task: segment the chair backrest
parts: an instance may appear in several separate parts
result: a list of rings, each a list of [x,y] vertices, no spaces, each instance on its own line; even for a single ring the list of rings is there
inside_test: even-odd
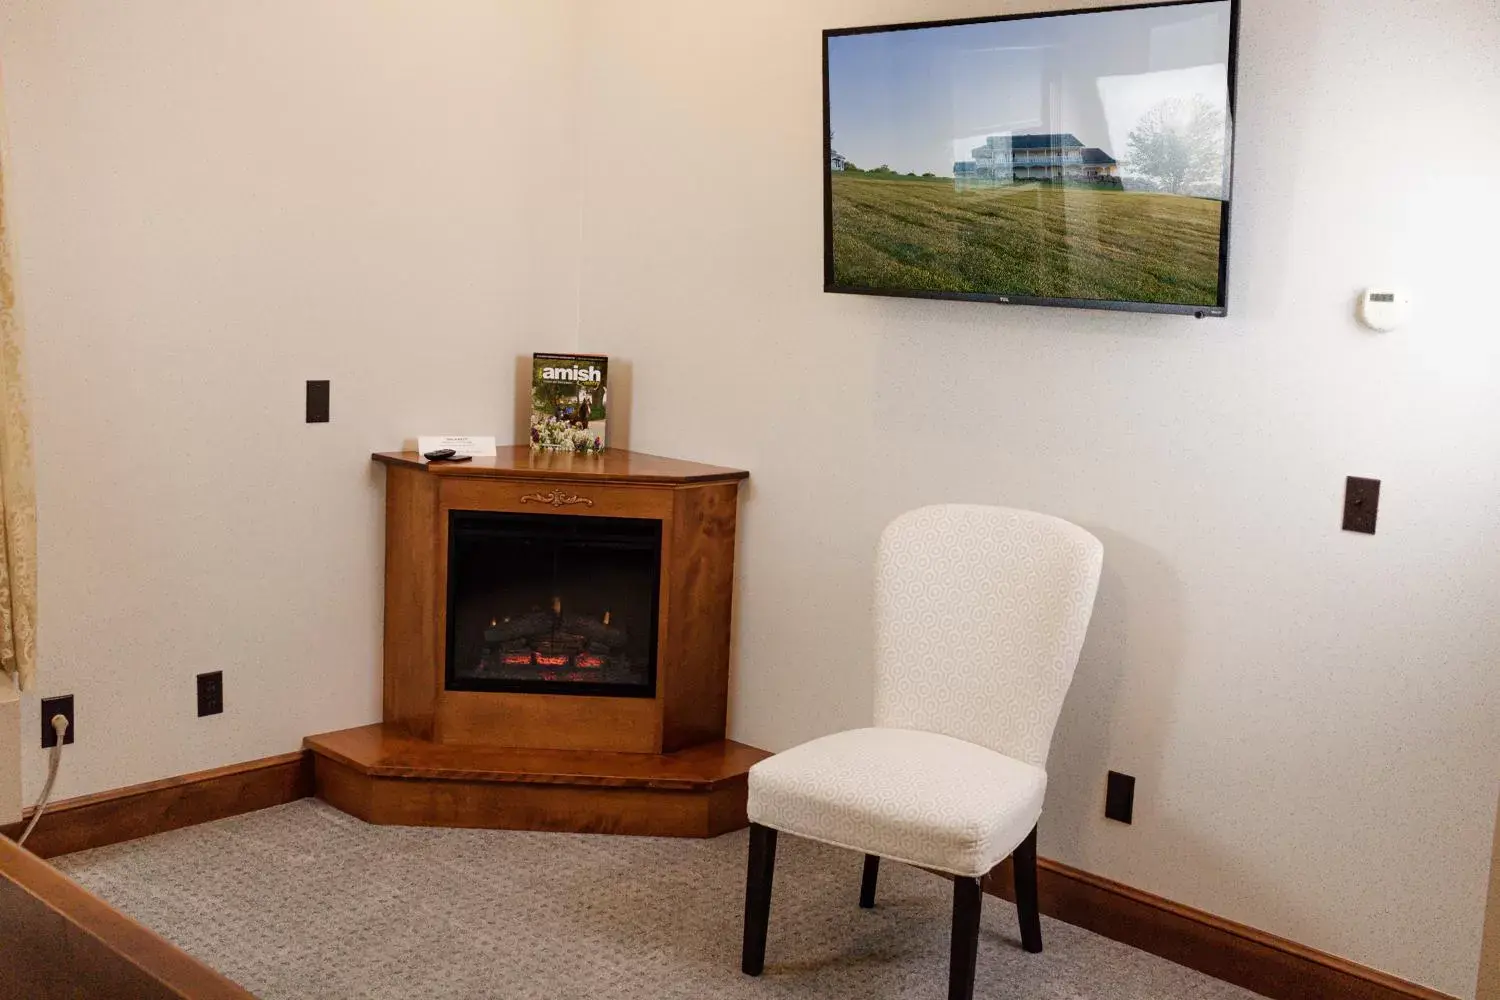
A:
[[[979,505],[936,505],[909,511],[887,525],[879,544],[876,591],[876,726],[933,731],[972,742],[1037,766],[1045,766],[1053,732],[1085,638],[1102,566],[1103,545],[1088,532],[1062,519],[1026,511]]]

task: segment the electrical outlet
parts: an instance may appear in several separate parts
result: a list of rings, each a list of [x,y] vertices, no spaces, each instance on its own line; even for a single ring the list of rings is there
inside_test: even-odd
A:
[[[223,697],[223,675],[221,670],[197,675],[197,713],[199,717],[217,714],[224,712]]]
[[[1108,771],[1105,811],[1105,817],[1126,824],[1131,824],[1133,817],[1133,798],[1136,779],[1132,776],[1118,772]]]
[[[64,746],[75,742],[76,731],[74,695],[67,695],[42,699],[40,704],[41,712],[41,747],[50,748],[57,745],[56,733],[51,720],[55,715],[62,714],[68,721],[68,726],[63,740]]]
[[[306,385],[306,423],[326,423],[330,421],[330,382],[326,380],[307,380]]]

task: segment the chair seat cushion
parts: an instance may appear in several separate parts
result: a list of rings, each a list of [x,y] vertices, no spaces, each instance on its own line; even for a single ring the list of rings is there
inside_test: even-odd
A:
[[[1045,770],[965,741],[931,732],[889,728],[868,728],[837,733],[808,742],[756,764],[749,773],[748,814],[751,821],[786,833],[963,876],[981,876],[1010,854],[1033,829],[1041,813],[1046,784]]]

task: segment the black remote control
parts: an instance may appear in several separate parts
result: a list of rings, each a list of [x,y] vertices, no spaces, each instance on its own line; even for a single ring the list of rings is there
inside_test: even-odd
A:
[[[451,459],[456,455],[456,450],[449,448],[436,450],[424,453],[423,457],[430,461],[439,461]]]

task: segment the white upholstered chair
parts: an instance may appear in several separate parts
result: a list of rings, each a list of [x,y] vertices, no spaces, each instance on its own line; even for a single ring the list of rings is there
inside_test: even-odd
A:
[[[859,905],[873,908],[880,857],[888,858],[954,875],[949,1000],[972,998],[982,896],[980,878],[1012,854],[1023,949],[1042,951],[1036,876],[1036,827],[1043,805],[1049,744],[1088,629],[1102,564],[1102,544],[1083,529],[1054,517],[1019,510],[975,505],[938,505],[910,511],[889,524],[880,539],[876,580],[875,725],[813,740],[761,762],[750,771],[748,813],[751,822],[742,971],[759,976],[764,964],[777,831],[866,853]]]

